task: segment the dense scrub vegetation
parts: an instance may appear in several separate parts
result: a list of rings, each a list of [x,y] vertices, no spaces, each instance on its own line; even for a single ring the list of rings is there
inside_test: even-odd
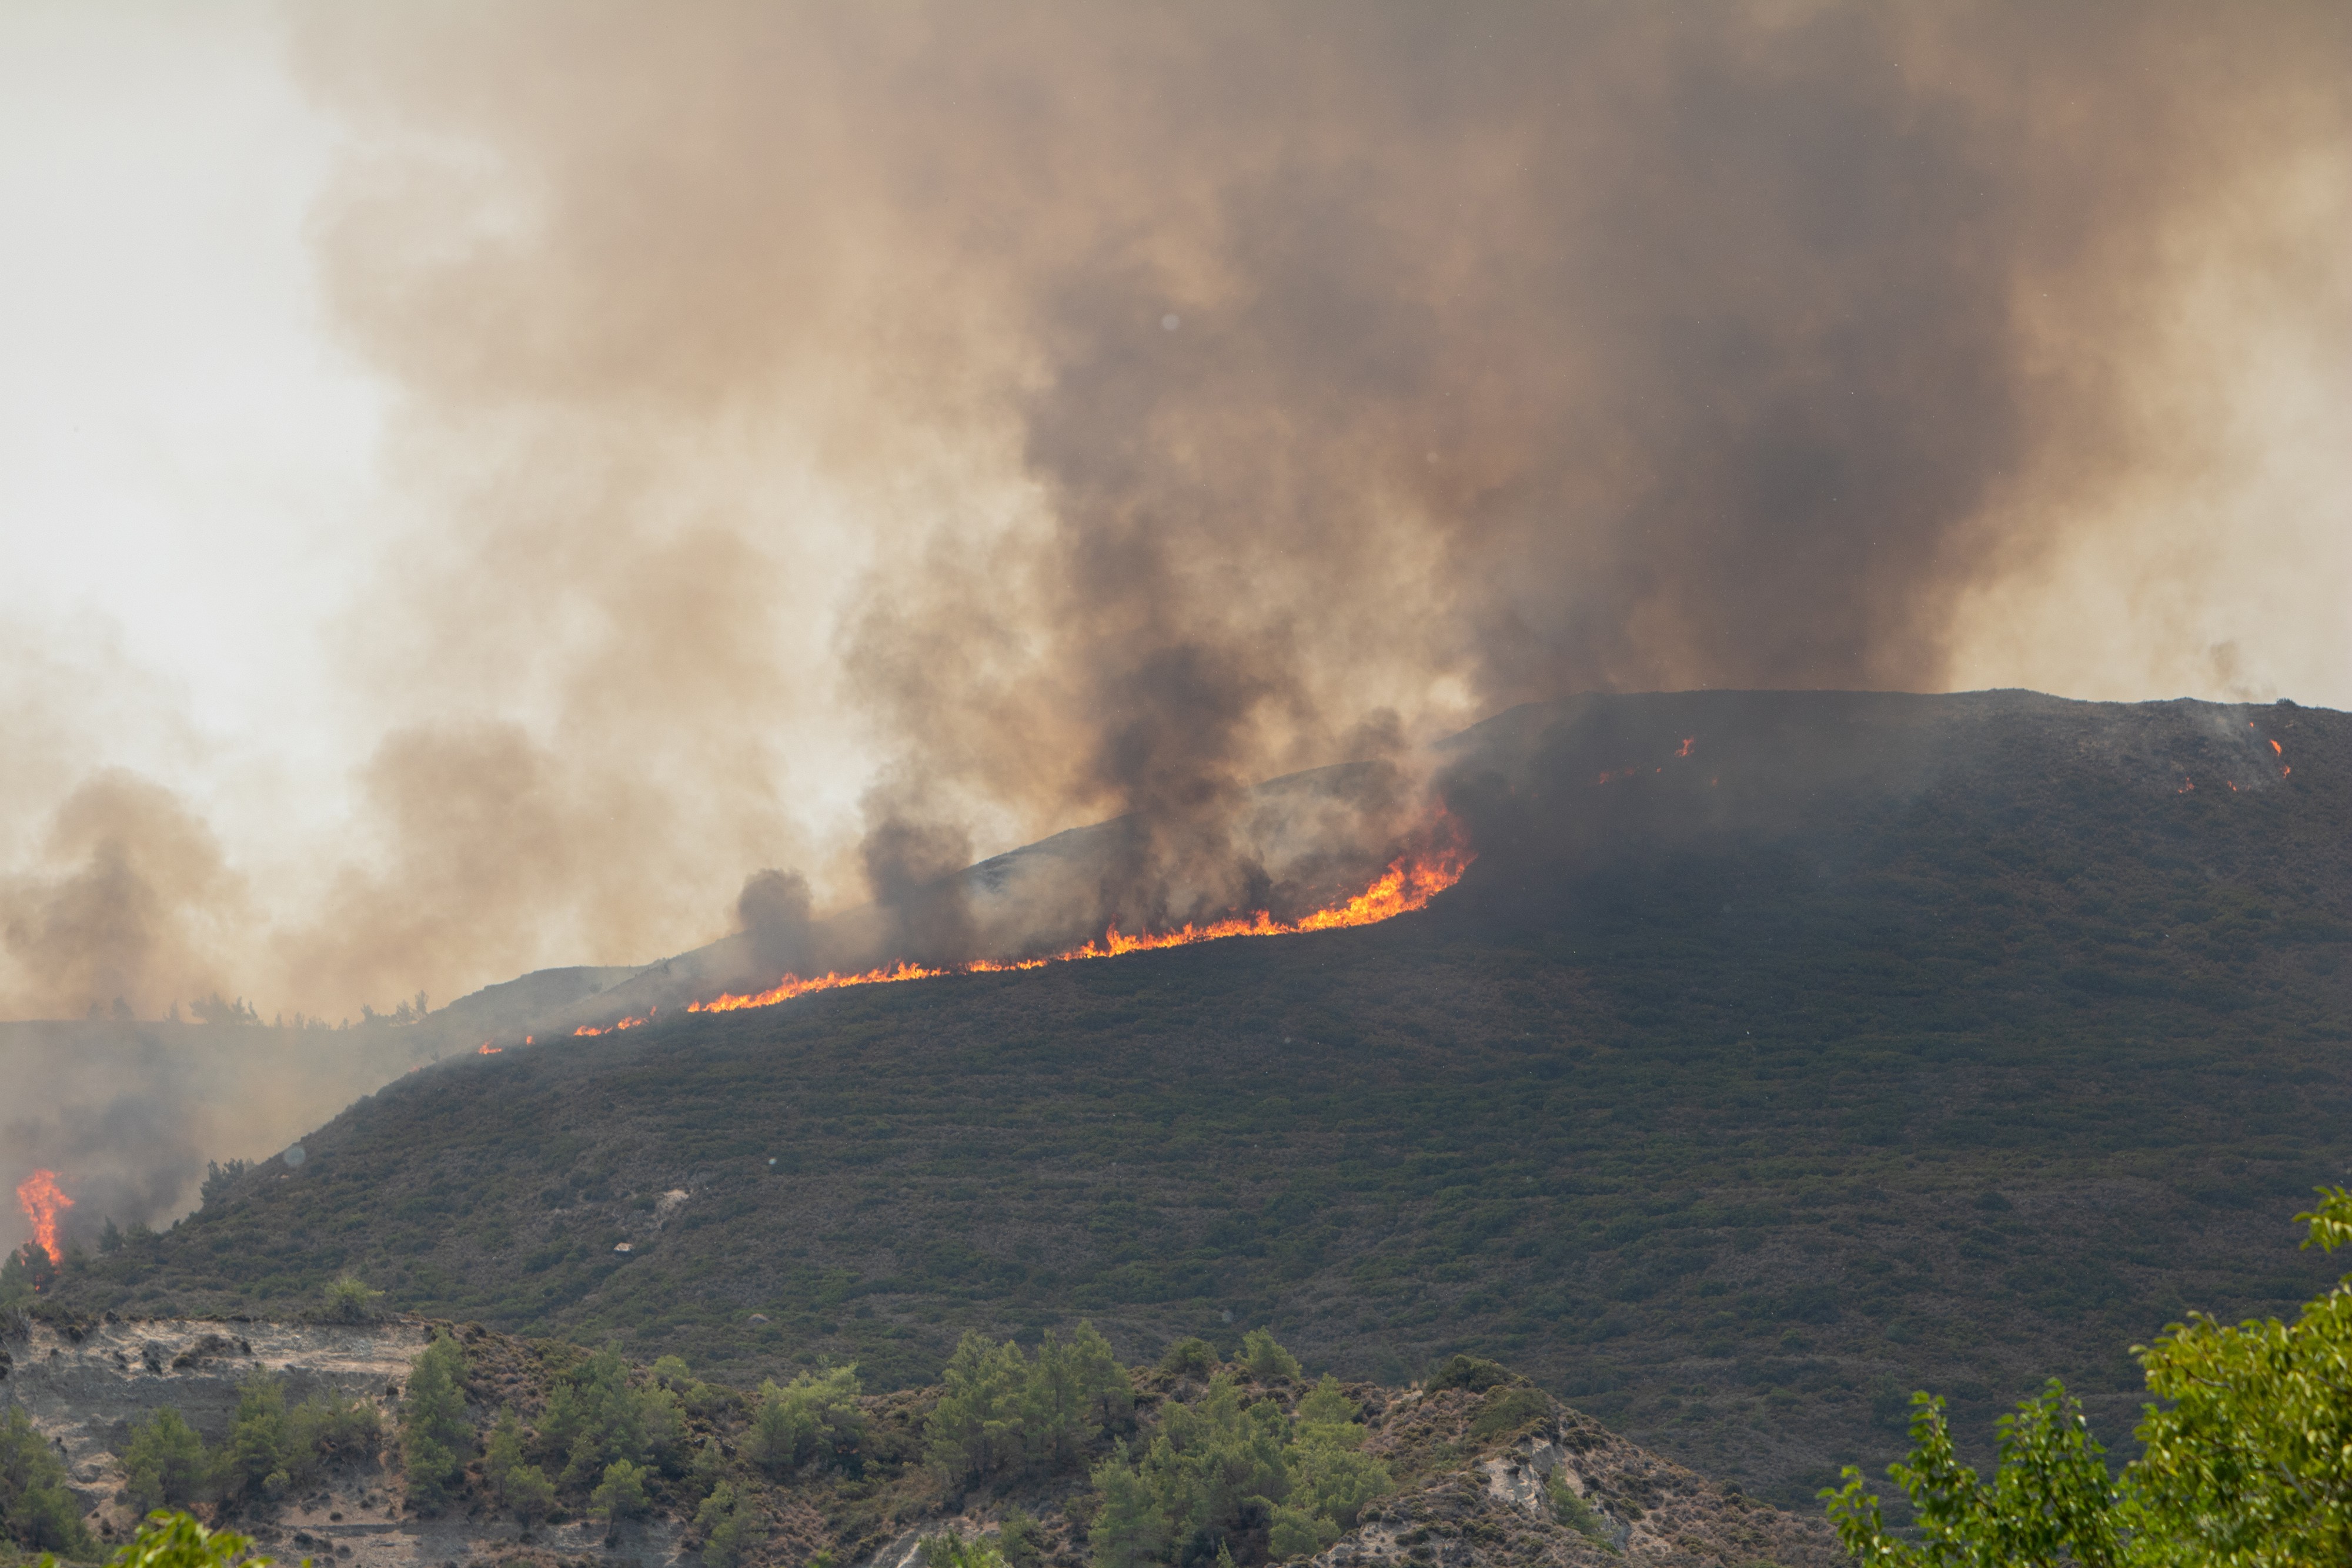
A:
[[[1340,1374],[1400,1382],[1465,1349],[1503,1358],[1642,1440],[1785,1501],[1901,1448],[1912,1387],[1941,1386],[1969,1432],[2056,1370],[2102,1422],[2129,1418],[2138,1375],[2120,1347],[2194,1305],[2231,1317],[2301,1301],[2323,1274],[2272,1246],[2304,1194],[2352,1160],[2352,1095],[2347,1088],[2352,736],[2341,716],[2288,708],[2098,707],[2013,696],[1843,699],[1708,694],[1586,705],[1471,747],[1449,794],[1482,852],[1465,882],[1423,915],[1369,929],[855,992],[450,1063],[388,1088],[318,1134],[299,1173],[265,1161],[175,1230],[70,1266],[50,1299],[65,1309],[294,1311],[347,1270],[404,1308],[667,1353],[745,1383],[855,1362],[870,1390],[935,1379],[967,1330],[1025,1340],[1087,1315],[1130,1361],[1190,1333],[1234,1353],[1240,1323],[1265,1322]]]
[[[233,1423],[225,1441],[210,1447],[174,1407],[163,1407],[135,1425],[121,1456],[125,1495],[136,1511],[184,1507],[201,1500],[226,1500],[264,1508],[291,1491],[313,1487],[329,1468],[340,1462],[373,1460],[383,1430],[376,1408],[363,1401],[331,1393],[312,1396],[289,1407],[281,1377],[258,1373],[242,1383]]]
[[[1025,1348],[971,1340],[958,1348],[959,1377],[926,1389],[858,1395],[854,1368],[831,1368],[749,1394],[701,1381],[676,1356],[646,1366],[553,1341],[520,1342],[472,1325],[439,1324],[401,1383],[393,1438],[331,1490],[298,1499],[248,1491],[197,1506],[208,1523],[250,1531],[253,1539],[182,1531],[173,1552],[230,1539],[274,1552],[327,1544],[310,1533],[356,1505],[372,1536],[383,1494],[408,1496],[386,1516],[419,1542],[467,1539],[474,1561],[584,1563],[598,1534],[620,1561],[656,1548],[713,1568],[919,1561],[928,1568],[1253,1568],[1309,1553],[1358,1522],[1449,1563],[1602,1566],[1635,1520],[1672,1535],[1684,1563],[1835,1568],[1834,1543],[1822,1521],[1783,1516],[1638,1450],[1493,1364],[1462,1356],[1418,1390],[1307,1378],[1294,1355],[1261,1330],[1229,1361],[1198,1339],[1173,1345],[1156,1365],[1120,1366],[1089,1331]],[[1488,1476],[1540,1463],[1559,1490],[1559,1502],[1493,1491]],[[208,1431],[212,1452],[233,1452],[236,1435]],[[100,1524],[112,1536],[132,1521],[112,1509]],[[158,1545],[143,1530],[133,1559]],[[404,1469],[425,1442],[425,1466]]]

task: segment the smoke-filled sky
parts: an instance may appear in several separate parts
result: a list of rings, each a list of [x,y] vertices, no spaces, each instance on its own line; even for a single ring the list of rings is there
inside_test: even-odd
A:
[[[2352,12],[2339,5],[1703,5],[425,4],[182,6],[7,0],[0,41],[0,1017],[75,1017],[119,997],[143,1018],[215,988],[333,1018],[426,989],[438,999],[542,964],[643,961],[731,930],[748,873],[796,870],[825,909],[1076,823],[1142,812],[1158,875],[1210,887],[1235,790],[1257,777],[1406,747],[1523,698],[1594,688],[2028,685],[2077,696],[2274,697],[2352,706]]]

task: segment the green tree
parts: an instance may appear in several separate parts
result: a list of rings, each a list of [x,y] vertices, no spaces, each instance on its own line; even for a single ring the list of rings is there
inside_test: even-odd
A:
[[[861,1387],[855,1364],[803,1374],[781,1387],[771,1380],[762,1383],[745,1450],[746,1457],[772,1476],[781,1476],[815,1460],[854,1468],[862,1440],[863,1420],[857,1401]]]
[[[1166,1406],[1160,1428],[1139,1456],[1122,1445],[1092,1473],[1098,1497],[1089,1541],[1097,1568],[1136,1568],[1150,1563],[1203,1561],[1220,1552],[1253,1515],[1267,1521],[1270,1549],[1278,1559],[1309,1554],[1329,1545],[1360,1517],[1363,1506],[1392,1485],[1387,1469],[1360,1452],[1366,1429],[1353,1420],[1355,1406],[1328,1376],[1301,1399],[1295,1421],[1270,1397],[1244,1404],[1236,1376],[1221,1371],[1196,1402]]]
[[[413,1503],[430,1511],[446,1502],[473,1444],[474,1432],[466,1414],[464,1389],[466,1366],[463,1350],[452,1338],[438,1335],[413,1363],[401,1414],[401,1433],[408,1496]]]
[[[2147,1406],[2137,1432],[2144,1452],[2112,1479],[2077,1407],[2056,1381],[2001,1422],[1995,1479],[1988,1484],[1956,1459],[1939,1399],[1916,1395],[1910,1457],[1888,1470],[1914,1507],[1917,1544],[1890,1536],[1859,1472],[1848,1467],[1843,1488],[1822,1492],[1841,1540],[1864,1568],[1992,1568],[1992,1564],[2077,1563],[2087,1568],[2273,1568],[2352,1561],[2352,1276],[2347,1276],[2287,1324],[2273,1318],[2228,1326],[2200,1314],[2168,1327],[2153,1346],[2138,1349],[2149,1391],[2167,1403]],[[2326,1187],[2304,1244],[2329,1250],[2352,1239],[2352,1193]]]
[[[1048,1330],[1034,1361],[1026,1367],[1019,1408],[1024,1458],[1033,1468],[1046,1469],[1073,1464],[1104,1429],[1126,1419],[1133,1406],[1133,1385],[1129,1375],[1104,1337],[1083,1320],[1066,1343]]]
[[[509,1406],[503,1407],[484,1441],[484,1474],[494,1489],[502,1491],[507,1476],[524,1462],[524,1431],[513,1408]]]
[[[595,1513],[605,1519],[609,1531],[625,1519],[639,1516],[649,1509],[650,1500],[645,1480],[647,1470],[625,1459],[616,1459],[607,1466],[601,1479],[591,1493],[591,1507]]]
[[[525,1433],[511,1406],[504,1408],[485,1442],[485,1474],[501,1502],[527,1525],[551,1513],[554,1503],[554,1488],[539,1466],[524,1461]]]
[[[135,1427],[121,1457],[129,1499],[141,1512],[163,1507],[178,1507],[205,1497],[211,1491],[215,1469],[201,1439],[174,1408],[163,1407]]]
[[[745,1555],[758,1520],[757,1511],[751,1500],[730,1482],[719,1481],[695,1513],[694,1529],[703,1541],[701,1554],[704,1568],[732,1568]]]
[[[1001,1521],[998,1535],[998,1548],[1005,1563],[1012,1568],[1036,1568],[1043,1562],[1046,1542],[1043,1529],[1034,1516],[1017,1507],[1007,1511]]]
[[[1097,1492],[1096,1506],[1087,1538],[1097,1568],[1140,1568],[1161,1562],[1169,1545],[1169,1521],[1156,1495],[1131,1461],[1123,1442],[1095,1470],[1092,1478]]]
[[[609,1346],[556,1381],[540,1429],[545,1441],[566,1459],[561,1480],[566,1486],[589,1486],[616,1459],[638,1466],[650,1462],[668,1474],[682,1467],[682,1419],[677,1396],[656,1381],[633,1382],[627,1362]]]
[[[977,1331],[966,1332],[942,1375],[943,1391],[926,1428],[926,1458],[953,1483],[967,1484],[1016,1467],[1024,1453],[1023,1408],[1029,1381],[1029,1362],[1013,1341],[993,1343]]]
[[[500,1490],[503,1502],[526,1526],[544,1519],[552,1512],[556,1499],[555,1488],[538,1465],[526,1463],[514,1467],[508,1474]]]
[[[265,1374],[256,1374],[240,1383],[236,1408],[224,1460],[225,1480],[239,1493],[276,1496],[290,1483],[289,1468],[293,1448],[282,1383]]]
[[[966,1333],[943,1375],[944,1390],[926,1428],[927,1459],[959,1485],[1026,1470],[1045,1471],[1073,1464],[1106,1428],[1124,1420],[1133,1406],[1133,1383],[1108,1344],[1091,1324],[1083,1322],[1066,1343],[1049,1331],[1033,1360],[1013,1341],[992,1343],[976,1332]]]
[[[32,1552],[56,1552],[75,1559],[94,1559],[99,1553],[73,1492],[68,1489],[66,1469],[21,1408],[11,1406],[0,1418],[0,1537]]]

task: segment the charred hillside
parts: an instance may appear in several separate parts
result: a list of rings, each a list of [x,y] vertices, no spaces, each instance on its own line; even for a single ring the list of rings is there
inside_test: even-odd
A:
[[[1445,792],[1480,855],[1459,886],[1420,915],[1367,928],[860,990],[440,1064],[375,1094],[306,1139],[306,1164],[266,1163],[170,1233],[71,1263],[47,1291],[58,1310],[281,1311],[352,1270],[407,1309],[685,1356],[733,1376],[851,1358],[879,1385],[928,1381],[965,1327],[1025,1333],[1089,1315],[1130,1358],[1194,1333],[1225,1346],[1256,1322],[1347,1375],[1401,1381],[1461,1349],[1496,1355],[1677,1460],[1795,1503],[1847,1459],[1876,1466],[1899,1448],[1909,1388],[1948,1391],[1964,1433],[2053,1372],[2079,1388],[2111,1443],[2127,1429],[2140,1384],[2125,1350],[2191,1306],[2226,1316],[2285,1309],[2332,1276],[2294,1246],[2290,1216],[2352,1155],[2345,1065],[2352,722],[2293,706],[2092,706],[2022,695],[1690,694],[1586,700],[1510,713],[1454,742]]]

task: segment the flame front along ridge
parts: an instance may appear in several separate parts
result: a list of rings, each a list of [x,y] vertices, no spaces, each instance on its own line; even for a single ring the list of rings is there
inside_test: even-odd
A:
[[[1423,908],[1435,896],[1456,883],[1475,856],[1468,851],[1449,847],[1418,857],[1400,857],[1364,892],[1293,921],[1276,921],[1267,911],[1203,925],[1188,924],[1173,931],[1128,936],[1112,925],[1102,938],[1051,956],[1009,960],[977,960],[960,966],[928,967],[904,963],[850,975],[832,973],[808,979],[788,975],[774,988],[753,994],[730,994],[689,1004],[689,1012],[718,1012],[771,1006],[815,991],[942,977],[958,973],[998,973],[1245,936],[1275,936],[1372,925]]]

